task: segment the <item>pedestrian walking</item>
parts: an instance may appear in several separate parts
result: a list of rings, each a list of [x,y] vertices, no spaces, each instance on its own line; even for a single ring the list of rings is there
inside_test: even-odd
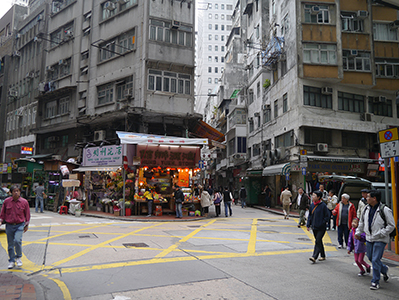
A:
[[[368,191],[368,189],[362,189],[361,191],[362,197],[359,201],[358,205],[357,214],[357,218],[360,219],[362,213],[367,204],[367,200],[366,199]]]
[[[176,183],[175,187],[175,191],[174,194],[176,210],[176,218],[182,218],[182,204],[184,201],[184,195],[179,186]]]
[[[326,205],[322,200],[322,194],[319,190],[312,193],[312,203],[309,209],[309,215],[307,223],[307,230],[312,229],[315,240],[313,255],[309,258],[314,264],[320,255],[319,261],[325,261],[326,257],[324,246],[322,240],[325,234],[326,230],[326,224],[329,218],[329,213],[328,209]]]
[[[229,211],[229,215],[232,216],[232,211],[231,204],[233,200],[233,197],[227,186],[226,186],[223,192],[223,199],[225,210],[225,216],[228,217],[228,213]]]
[[[366,238],[367,256],[372,263],[373,271],[373,276],[371,282],[370,289],[375,290],[379,289],[380,274],[382,273],[384,281],[388,283],[389,277],[389,273],[388,275],[389,268],[381,262],[385,247],[390,241],[390,233],[394,230],[395,226],[392,210],[388,207],[380,203],[381,201],[381,193],[377,190],[370,190],[366,198],[368,204],[362,213],[358,228],[356,229],[355,238],[360,240],[362,232],[366,232]]]
[[[147,217],[151,217],[152,213],[153,199],[153,195],[149,187],[147,187],[145,192],[143,196],[146,198],[147,204],[148,213]]]
[[[40,202],[40,212],[43,213],[44,205],[44,194],[45,196],[43,182],[39,182],[39,187],[38,185],[35,189],[36,198],[35,196],[35,212],[38,213],[38,208]]]
[[[283,206],[284,218],[285,219],[289,219],[289,215],[291,202],[292,193],[289,190],[289,186],[285,186],[285,187],[280,196],[281,201]]]
[[[202,216],[207,217],[208,217],[209,209],[210,204],[211,206],[211,198],[210,194],[207,189],[203,189],[202,186],[199,186],[200,194],[200,200],[202,211]]]
[[[331,226],[331,218],[333,221],[333,226],[332,230],[335,230],[336,228],[336,216],[333,215],[332,212],[335,208],[338,202],[338,198],[335,194],[335,191],[330,189],[329,194],[327,201],[327,208],[329,209],[330,215],[330,219],[327,224],[327,230],[330,230]]]
[[[8,269],[14,268],[15,262],[19,268],[23,265],[21,260],[22,254],[22,235],[28,230],[30,219],[30,210],[28,201],[20,196],[21,192],[17,186],[12,186],[10,189],[12,196],[5,199],[0,214],[0,224],[4,221],[6,224],[6,232],[8,248],[9,262]]]
[[[349,201],[350,197],[348,194],[344,193],[341,198],[341,202],[337,204],[335,208],[332,213],[336,216],[337,220],[338,232],[338,237],[339,249],[343,248],[343,243],[345,240],[345,245],[348,246],[349,231],[352,226],[352,221],[356,216],[356,210],[354,205]]]
[[[216,216],[217,217],[221,214],[221,210],[220,206],[222,199],[222,194],[218,191],[220,190],[215,190],[214,195],[213,202],[215,206],[215,210]]]
[[[298,228],[305,225],[306,223],[305,212],[309,209],[310,201],[308,196],[304,192],[303,188],[301,186],[298,190],[298,193],[294,201],[298,207],[299,211],[299,215]]]
[[[271,190],[269,186],[269,185],[266,184],[264,191],[265,195],[265,207],[270,208],[271,206]]]
[[[246,204],[247,192],[243,184],[239,192],[240,202],[241,200],[241,206],[242,208],[246,207]]]
[[[361,271],[358,274],[358,276],[363,276],[366,272],[370,273],[371,270],[370,265],[367,264],[364,260],[365,255],[366,251],[366,235],[367,234],[363,233],[360,235],[360,239],[355,239],[355,232],[358,226],[359,220],[360,219],[354,218],[352,222],[352,228],[350,233],[349,236],[347,249],[349,254],[353,251],[354,251],[354,255],[355,261]],[[365,266],[366,270],[367,271],[364,270],[363,266]]]
[[[327,205],[328,193],[325,189],[323,184],[320,184],[319,186],[319,190],[322,194],[322,201],[326,203]]]

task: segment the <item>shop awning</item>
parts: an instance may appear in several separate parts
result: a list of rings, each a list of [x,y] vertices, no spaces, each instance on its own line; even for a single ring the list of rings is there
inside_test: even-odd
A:
[[[86,166],[88,167],[83,166],[78,168],[73,170],[73,171],[77,172],[96,171],[115,171],[119,168],[121,168],[121,166]]]
[[[191,129],[192,133],[197,136],[202,138],[206,138],[215,141],[219,142],[223,142],[225,139],[225,135],[220,132],[205,122],[201,120],[199,120],[195,126]]]
[[[290,165],[290,163],[283,163],[285,164],[281,164],[269,166],[263,169],[262,176],[267,176],[282,175],[286,175],[284,174],[283,173],[283,169],[285,170],[287,169],[287,165]]]
[[[185,145],[189,146],[208,145],[208,139],[198,138],[183,138],[179,137],[163,136],[147,134],[140,133],[126,132],[116,131],[117,134],[122,144],[155,144],[176,145],[180,146]]]
[[[357,163],[372,163],[375,161],[372,159],[361,158],[351,157],[341,157],[323,156],[307,156],[308,160],[313,161],[321,161],[330,162]]]

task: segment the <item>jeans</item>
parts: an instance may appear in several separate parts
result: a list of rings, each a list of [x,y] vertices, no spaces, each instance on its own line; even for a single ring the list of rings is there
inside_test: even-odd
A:
[[[313,253],[312,257],[315,259],[317,259],[319,255],[324,258],[326,257],[324,248],[323,241],[322,240],[325,234],[326,230],[327,229],[315,230],[313,228],[313,232],[315,239],[315,244]]]
[[[383,255],[386,244],[387,243],[379,242],[368,242],[367,240],[367,255],[369,259],[372,263],[373,271],[373,276],[371,282],[374,283],[379,284],[380,276],[381,273],[385,275],[386,274],[388,270],[387,266],[382,263],[381,259]]]
[[[179,203],[175,203],[176,207],[176,217],[181,218],[182,218],[182,204],[181,202]]]
[[[348,243],[349,233],[349,229],[347,224],[342,224],[338,226],[338,239],[339,245],[343,245],[343,237],[344,235],[345,243],[346,247]]]
[[[242,207],[246,206],[246,198],[242,198],[240,199],[241,201],[241,207],[244,208]]]
[[[306,210],[300,210],[299,216],[299,220],[298,225],[302,226],[305,225],[306,225],[305,216]]]
[[[8,247],[9,261],[10,263],[15,261],[17,258],[21,258],[22,256],[22,237],[25,223],[24,222],[16,225],[6,224],[6,231]]]
[[[224,201],[225,211],[225,215],[227,218],[228,214],[228,208],[229,210],[230,216],[232,215],[231,202],[232,201]]]
[[[41,197],[37,196],[35,199],[35,210],[36,214],[38,211],[39,201],[40,203],[40,210],[42,214],[43,212],[43,208],[44,206],[43,201],[43,197]]]
[[[152,213],[152,207],[153,201],[152,200],[147,202],[148,211],[148,215],[151,215]]]

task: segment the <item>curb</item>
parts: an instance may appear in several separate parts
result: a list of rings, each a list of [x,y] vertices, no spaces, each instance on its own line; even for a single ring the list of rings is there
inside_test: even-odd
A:
[[[97,214],[85,213],[82,212],[82,216],[92,217],[105,219],[109,219],[123,221],[129,221],[133,222],[137,221],[142,222],[191,222],[199,220],[203,220],[210,219],[208,216],[208,218],[204,217],[198,217],[194,219],[158,219],[144,218],[136,219],[120,216],[115,216],[109,215],[111,216]]]

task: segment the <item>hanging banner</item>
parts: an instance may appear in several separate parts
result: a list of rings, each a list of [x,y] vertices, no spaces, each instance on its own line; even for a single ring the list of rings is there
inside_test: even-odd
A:
[[[96,147],[88,148],[84,149],[83,154],[83,166],[109,166],[122,165],[122,145],[112,145],[110,146]]]

